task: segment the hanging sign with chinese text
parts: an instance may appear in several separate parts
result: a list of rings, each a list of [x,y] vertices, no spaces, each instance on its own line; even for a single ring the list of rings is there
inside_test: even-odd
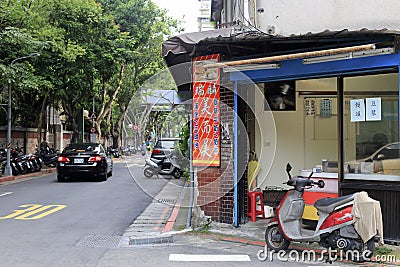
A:
[[[214,63],[220,60],[219,54],[212,54],[214,55],[203,56],[194,58],[193,65],[193,105],[192,114],[193,122],[192,129],[193,145],[192,149],[193,157],[193,165],[198,167],[203,166],[220,166],[220,68],[205,68],[204,65]]]

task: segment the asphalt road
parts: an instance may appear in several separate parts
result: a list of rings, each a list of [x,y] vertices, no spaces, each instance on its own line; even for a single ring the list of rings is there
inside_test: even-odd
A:
[[[120,246],[122,234],[150,203],[168,180],[157,177],[148,179],[143,176],[144,159],[139,154],[128,158],[126,163],[122,161],[114,164],[114,175],[105,182],[100,182],[80,179],[64,183],[58,183],[55,174],[11,184],[0,186],[0,267],[7,266],[17,267],[22,266],[55,266],[59,267],[84,266],[108,267],[119,266],[197,266],[201,267],[214,266],[343,266],[343,262],[335,262],[331,265],[320,261],[307,261],[277,258],[259,259],[262,247],[250,244],[242,244],[224,241],[217,236],[211,239],[208,234],[195,233],[177,234],[173,236],[173,242],[166,244]]]
[[[114,174],[105,182],[92,181],[84,178],[64,183],[58,183],[55,174],[45,176],[2,186],[0,186],[0,266],[96,266],[103,255],[109,248],[113,238],[118,242],[118,238],[124,231],[147,206],[151,201],[153,195],[157,194],[165,184],[165,179],[143,179],[142,164],[137,164],[128,168],[124,161],[114,162]],[[105,247],[98,247],[98,241],[96,247],[91,246],[90,236],[97,236],[104,237]],[[136,181],[142,181],[140,187]]]

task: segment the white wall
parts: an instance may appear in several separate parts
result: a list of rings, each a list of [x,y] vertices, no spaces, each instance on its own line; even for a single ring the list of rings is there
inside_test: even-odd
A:
[[[303,168],[304,164],[304,151],[303,108],[302,103],[297,97],[297,111],[272,112],[264,111],[264,94],[262,84],[255,97],[256,103],[255,112],[256,121],[259,125],[256,128],[256,150],[259,160],[261,168],[259,175],[257,177],[257,186],[261,188],[268,186],[280,186],[287,180],[287,176],[285,170],[286,165],[289,161],[293,167],[294,173]]]
[[[319,118],[319,100],[325,97],[315,97],[317,107],[315,116],[305,116],[304,97],[299,96],[301,92],[313,92],[336,91],[336,78],[322,78],[296,81],[296,111],[264,111],[264,92],[263,84],[259,84],[256,88],[254,112],[256,121],[255,134],[255,145],[261,168],[260,172],[257,178],[257,186],[261,188],[268,186],[283,186],[282,184],[287,178],[285,171],[286,163],[290,162],[293,167],[292,174],[298,174],[300,169],[308,169],[321,164],[322,159],[337,161],[337,102],[334,96],[326,97],[332,99],[332,118]],[[398,86],[397,74],[382,74],[377,76],[368,76],[345,78],[345,91],[390,91],[397,90]],[[355,140],[356,124],[348,122],[345,117],[345,137],[346,156],[355,158],[356,146]]]
[[[249,11],[251,19],[255,17],[255,24],[260,30],[265,31],[270,29],[274,29],[273,34],[287,35],[294,34],[304,34],[310,32],[321,32],[327,29],[333,31],[346,29],[351,30],[360,30],[364,28],[377,30],[386,28],[390,30],[400,30],[400,16],[397,14],[400,9],[400,1],[396,0],[383,0],[379,1],[373,0],[272,0],[256,0],[256,6],[250,1]],[[256,12],[261,9],[265,12]]]

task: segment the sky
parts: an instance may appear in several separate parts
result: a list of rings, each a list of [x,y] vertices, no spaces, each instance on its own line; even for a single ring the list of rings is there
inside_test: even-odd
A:
[[[167,9],[170,17],[184,21],[183,26],[185,28],[185,32],[197,32],[198,30],[197,18],[199,14],[199,0],[152,0],[155,4],[162,8]]]

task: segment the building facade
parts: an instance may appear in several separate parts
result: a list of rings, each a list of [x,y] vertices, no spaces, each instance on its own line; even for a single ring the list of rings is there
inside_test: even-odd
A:
[[[383,212],[385,240],[399,242],[400,230],[396,223],[398,218],[392,215],[394,210],[397,215],[400,192],[399,85],[399,61],[398,48],[399,32],[393,30],[382,30],[378,28],[387,23],[396,24],[395,18],[389,17],[369,25],[369,30],[364,29],[354,22],[347,21],[349,28],[358,28],[352,31],[342,29],[303,34],[298,33],[307,31],[307,22],[299,23],[305,27],[296,31],[287,25],[272,24],[283,35],[254,30],[258,27],[254,22],[253,31],[248,27],[227,29],[205,33],[187,38],[181,36],[168,40],[182,46],[185,51],[176,52],[165,42],[164,56],[169,67],[191,61],[191,57],[219,54],[221,58],[221,81],[221,92],[225,99],[233,101],[231,108],[233,118],[225,118],[221,109],[221,123],[230,125],[230,146],[221,146],[221,150],[227,150],[221,156],[221,167],[197,170],[198,205],[215,220],[238,225],[247,221],[247,164],[250,150],[257,154],[261,169],[257,177],[257,187],[277,186],[286,180],[285,165],[289,161],[299,173],[305,175],[314,167],[320,167],[322,171],[314,176],[326,180],[327,188],[320,193],[338,195],[364,190],[374,198],[380,200]],[[232,164],[232,172],[224,173],[225,164]],[[203,190],[203,185],[213,184],[213,190]],[[287,11],[288,6],[280,5],[281,11]],[[191,87],[179,84],[182,91]],[[208,201],[202,202],[207,195],[212,195]],[[329,25],[334,29],[342,25]],[[221,190],[225,186],[231,190]],[[224,155],[232,155],[224,159]]]

